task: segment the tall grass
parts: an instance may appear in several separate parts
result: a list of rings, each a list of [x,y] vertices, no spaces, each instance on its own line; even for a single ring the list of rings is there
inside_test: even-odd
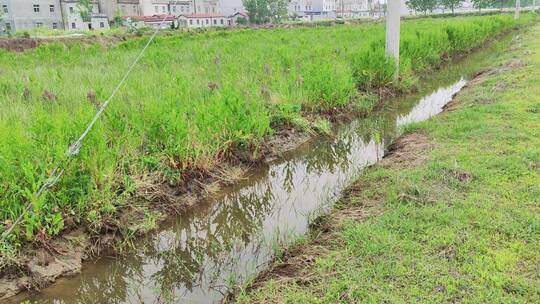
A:
[[[182,171],[192,168],[205,168],[216,161],[216,156],[234,146],[256,144],[265,136],[271,134],[273,123],[296,121],[304,113],[344,106],[355,100],[361,91],[393,84],[393,64],[384,58],[384,26],[366,25],[262,30],[244,30],[232,32],[185,33],[156,39],[139,65],[85,143],[78,158],[58,185],[40,201],[35,203],[35,210],[28,215],[11,240],[34,239],[37,233],[56,234],[63,230],[65,218],[70,217],[77,222],[98,224],[103,217],[111,214],[127,203],[134,188],[133,178],[147,172],[173,172],[178,179]],[[146,40],[134,39],[109,48],[101,45],[80,45],[48,44],[20,54],[0,51],[0,221],[7,225],[20,213],[35,191],[96,111],[96,106],[106,98]],[[401,73],[406,80],[435,65],[454,53],[468,51],[494,36],[517,25],[510,15],[424,19],[407,21],[403,23]],[[526,23],[536,18],[534,14],[525,14],[519,22]]]

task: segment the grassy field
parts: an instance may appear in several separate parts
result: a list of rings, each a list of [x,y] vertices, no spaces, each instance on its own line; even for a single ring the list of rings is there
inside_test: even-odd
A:
[[[392,64],[384,59],[384,28],[381,24],[264,30],[243,30],[231,32],[187,33],[157,38],[101,121],[91,133],[78,158],[67,170],[67,174],[53,190],[34,204],[34,208],[10,239],[11,245],[59,234],[65,227],[67,218],[75,225],[83,225],[99,230],[103,218],[111,217],[130,201],[138,185],[137,177],[150,173],[159,174],[174,187],[188,169],[206,170],[235,148],[256,146],[265,136],[272,135],[275,126],[287,123],[309,128],[305,115],[339,107],[369,111],[374,103],[364,94],[381,87],[408,88],[415,82],[415,76],[455,53],[468,51],[494,36],[517,25],[510,15],[489,16],[405,21],[403,28],[402,82],[392,83]],[[0,232],[16,218],[59,159],[63,159],[67,149],[85,127],[101,102],[105,100],[146,41],[143,37],[112,46],[51,43],[23,53],[12,53],[0,50],[0,191]],[[525,14],[519,23],[530,23],[537,15]],[[313,126],[325,124],[317,120]]]
[[[277,261],[273,271],[260,278],[254,290],[241,292],[238,303],[525,303],[540,303],[540,104],[540,26],[536,25],[514,41],[509,51],[493,63],[494,68],[478,78],[458,96],[448,112],[430,121],[410,126],[395,152],[380,164],[371,168],[352,185],[331,214],[319,221],[319,229],[314,230],[311,237],[290,250],[281,261]]]

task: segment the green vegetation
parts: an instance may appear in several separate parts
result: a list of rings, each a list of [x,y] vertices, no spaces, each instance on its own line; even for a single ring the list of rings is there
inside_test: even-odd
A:
[[[438,8],[445,10],[449,10],[454,14],[455,9],[461,7],[465,1],[463,0],[409,0],[405,2],[410,9],[416,12],[427,14],[432,12]],[[515,0],[472,0],[473,6],[480,10],[490,8],[510,8],[515,7]],[[521,0],[521,7],[526,7],[534,5],[534,0]]]
[[[396,159],[409,160],[404,162],[393,162],[391,158],[369,169],[353,184],[332,213],[318,222],[321,228],[313,232],[311,238],[294,248],[284,262],[277,261],[276,272],[257,289],[240,294],[238,303],[540,303],[540,98],[540,38],[538,25],[526,33],[515,38],[508,52],[495,60],[491,72],[485,74],[459,95],[451,111],[426,122],[408,127],[406,147]]]
[[[244,30],[232,32],[187,33],[164,37],[158,37],[100,122],[87,139],[76,161],[71,164],[62,180],[39,201],[33,201],[34,209],[10,238],[11,244],[20,244],[20,240],[42,240],[63,230],[67,219],[74,225],[84,225],[99,231],[102,224],[127,204],[134,203],[136,189],[152,175],[174,186],[180,182],[188,170],[206,170],[232,151],[255,146],[279,124],[310,124],[303,116],[336,107],[343,108],[351,105],[369,111],[359,98],[367,91],[384,86],[402,87],[411,85],[417,73],[425,71],[455,53],[467,51],[517,24],[509,14],[483,17],[465,17],[449,19],[429,19],[406,21],[403,26],[402,83],[393,83],[392,63],[384,58],[384,28],[381,24],[268,30]],[[146,41],[142,38],[128,41],[109,48],[100,44],[87,45],[52,43],[24,53],[11,53],[0,50],[0,205],[1,232],[17,217],[58,161],[64,158],[68,146],[78,137],[101,103],[105,100]],[[324,132],[329,127],[315,119],[310,128]],[[525,14],[519,22],[525,24],[537,18],[535,14]]]
[[[243,4],[247,12],[248,12],[249,20],[252,24],[261,24],[270,22],[279,23],[283,19],[287,17],[287,11],[288,1],[284,0],[242,0]]]

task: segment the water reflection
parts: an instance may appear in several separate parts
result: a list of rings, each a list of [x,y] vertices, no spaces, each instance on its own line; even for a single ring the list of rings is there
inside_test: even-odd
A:
[[[396,125],[401,126],[426,120],[442,111],[444,106],[451,100],[452,96],[461,90],[467,83],[462,77],[458,82],[448,87],[442,88],[427,96],[421,99],[419,103],[407,115],[398,117]]]
[[[355,121],[341,128],[334,138],[321,139],[304,145],[281,160],[256,170],[249,179],[225,191],[203,203],[183,216],[169,223],[158,232],[140,241],[136,248],[125,256],[117,258],[104,257],[85,267],[82,274],[71,278],[65,278],[38,294],[22,296],[14,300],[30,299],[40,303],[163,303],[171,302],[206,303],[219,301],[231,283],[240,282],[253,275],[271,259],[274,244],[288,242],[292,236],[304,234],[307,230],[310,216],[325,209],[335,201],[340,193],[365,167],[378,161],[384,154],[385,143],[392,143],[401,125],[424,120],[440,112],[442,108],[465,84],[463,78],[454,84],[443,77],[441,82],[432,81],[433,90],[422,99],[417,95],[392,101],[382,110],[366,119]]]

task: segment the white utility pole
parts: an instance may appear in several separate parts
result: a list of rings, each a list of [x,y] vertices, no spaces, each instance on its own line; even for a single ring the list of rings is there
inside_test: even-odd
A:
[[[520,0],[515,0],[515,14],[514,18],[517,19],[519,19],[520,15]]]
[[[396,64],[396,68],[395,77],[398,78],[399,67],[400,45],[400,28],[401,0],[388,0],[387,3],[386,30],[386,54],[387,58],[393,58]]]

